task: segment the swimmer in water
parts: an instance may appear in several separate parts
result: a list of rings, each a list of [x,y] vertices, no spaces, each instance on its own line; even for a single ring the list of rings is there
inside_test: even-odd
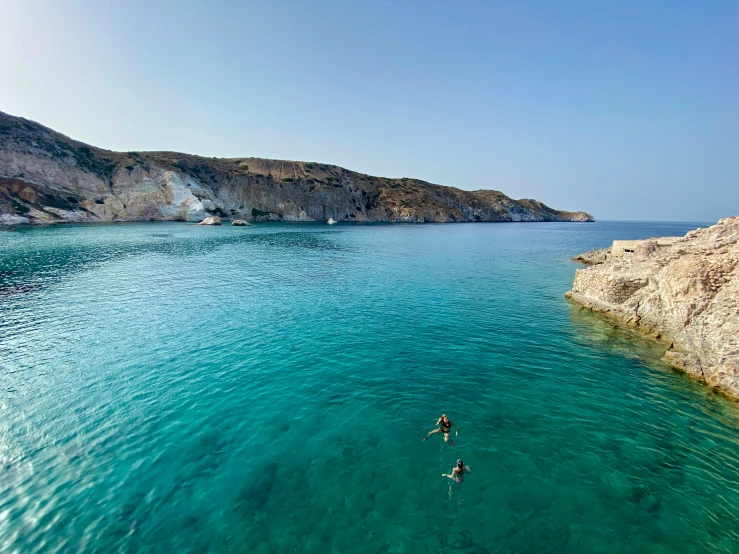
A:
[[[442,474],[442,476],[451,479],[458,485],[462,484],[464,481],[464,474],[471,471],[469,467],[464,465],[463,461],[460,458],[457,462],[457,465],[450,474]],[[453,485],[450,485],[449,492],[450,498],[453,494]]]
[[[456,437],[459,433],[459,429],[457,425],[453,424],[448,418],[446,414],[444,414],[437,420],[436,424],[440,427],[431,431],[427,435],[423,440],[424,441],[428,440],[429,437],[435,434],[442,433],[444,434],[444,441],[449,442],[450,431],[453,425],[456,430]],[[453,446],[455,442],[451,441],[451,445]]]

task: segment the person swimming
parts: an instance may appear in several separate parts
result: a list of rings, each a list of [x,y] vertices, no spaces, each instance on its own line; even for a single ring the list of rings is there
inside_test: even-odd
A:
[[[462,484],[464,481],[464,474],[471,471],[469,467],[464,465],[463,461],[459,459],[456,466],[450,474],[442,474],[442,476],[451,479],[458,485]],[[449,497],[453,496],[453,485],[450,484],[449,491]]]
[[[444,434],[444,441],[449,443],[449,438],[452,426],[454,426],[456,430],[456,437],[459,433],[459,429],[457,425],[453,424],[448,418],[446,414],[442,414],[442,416],[437,420],[436,424],[440,427],[431,431],[427,435],[423,440],[424,441],[428,440],[429,437],[435,434],[442,433]],[[455,445],[453,441],[451,441],[451,445]]]
[[[453,480],[458,484],[464,483],[464,474],[471,471],[469,467],[464,465],[463,461],[460,458],[457,462],[457,465],[450,474],[442,474],[443,477],[447,477]]]

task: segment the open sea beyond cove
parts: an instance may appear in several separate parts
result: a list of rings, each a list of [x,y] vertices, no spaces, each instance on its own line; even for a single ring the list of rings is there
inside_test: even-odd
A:
[[[599,222],[591,224],[554,223],[409,225],[259,224],[249,228],[196,226],[182,223],[147,223],[29,228],[0,233],[0,551],[4,553],[61,552],[437,553],[739,552],[739,410],[736,405],[660,362],[664,347],[574,306],[563,297],[578,266],[569,257],[613,240],[683,234],[699,224]],[[421,442],[443,412],[461,429],[452,446],[437,435]],[[448,474],[459,457],[472,469],[462,485],[451,488]]]

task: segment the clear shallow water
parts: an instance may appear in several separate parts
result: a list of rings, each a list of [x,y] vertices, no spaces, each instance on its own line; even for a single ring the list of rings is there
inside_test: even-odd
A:
[[[173,223],[34,228],[0,234],[0,551],[6,552],[596,552],[736,552],[739,537],[739,411],[735,405],[663,365],[660,346],[571,306],[563,297],[577,266],[568,257],[615,239],[682,234],[697,225],[599,222],[594,224],[478,224],[403,226],[262,225],[249,228],[209,228]],[[442,411],[462,428],[453,448],[437,437],[420,442]],[[460,456],[473,471],[449,500],[449,481],[441,477]]]

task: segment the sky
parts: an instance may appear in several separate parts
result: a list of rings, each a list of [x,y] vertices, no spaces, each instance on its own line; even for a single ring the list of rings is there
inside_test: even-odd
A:
[[[536,198],[557,209],[588,211],[598,219],[711,222],[739,211],[739,0],[661,0],[373,1],[291,0],[225,2],[219,1],[0,0],[0,110],[37,121],[78,140],[113,150],[167,150],[222,157],[259,157],[323,162],[374,175],[417,178],[470,190],[492,187],[514,198]]]

